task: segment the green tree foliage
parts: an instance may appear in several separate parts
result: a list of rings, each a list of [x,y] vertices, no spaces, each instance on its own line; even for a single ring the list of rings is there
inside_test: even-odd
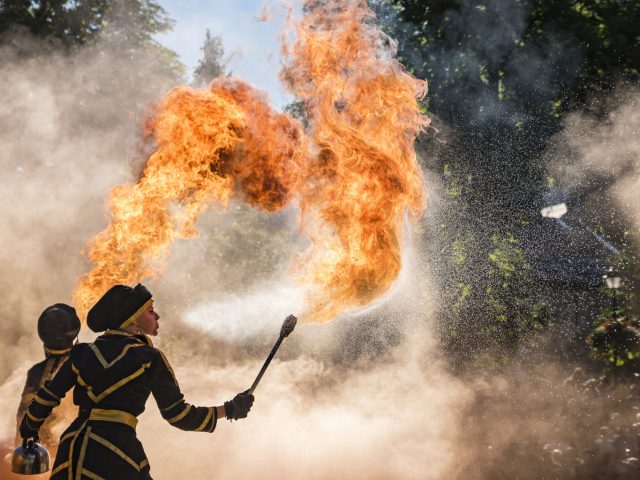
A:
[[[69,63],[69,68],[74,69],[74,62],[81,58],[95,66],[89,79],[80,80],[81,84],[66,87],[74,90],[78,103],[77,115],[84,118],[83,125],[101,128],[108,122],[129,122],[133,114],[139,114],[153,100],[174,85],[183,81],[185,69],[174,52],[158,43],[153,36],[172,28],[173,22],[162,7],[153,0],[124,0],[26,1],[6,0],[0,2],[0,44],[9,45],[17,62],[31,57],[51,58],[52,54]],[[97,110],[90,107],[106,96],[111,99],[113,108]],[[117,121],[112,115],[118,111]]]
[[[594,93],[611,90],[620,80],[637,82],[640,74],[640,54],[637,27],[640,21],[640,2],[609,0],[490,0],[448,1],[390,0],[394,14],[393,29],[401,33],[400,57],[417,75],[431,81],[431,109],[450,122],[455,119],[462,124],[477,120],[477,109],[482,107],[488,115],[502,113],[515,119],[525,120],[531,116],[547,115],[558,116],[562,112],[584,105]],[[489,93],[496,101],[506,103],[487,112],[488,103],[475,101],[480,93]],[[476,114],[469,116],[463,112]]]
[[[636,318],[614,317],[599,317],[599,322],[589,337],[588,342],[592,349],[592,354],[594,358],[604,363],[608,374],[618,379],[627,379],[636,380],[636,376],[640,373],[640,323]]]
[[[476,251],[476,239],[470,229],[458,228],[453,238],[447,239],[452,229],[442,224],[437,246],[441,248],[439,263],[442,269],[438,272],[444,286],[442,293],[444,306],[439,313],[443,344],[448,351],[455,354],[453,358],[458,367],[483,361],[498,365],[510,355],[516,353],[523,341],[528,345],[551,323],[550,305],[540,296],[535,295],[536,285],[530,271],[531,267],[524,255],[520,241],[510,233],[493,234],[481,257]]]
[[[593,329],[586,341],[591,349],[591,356],[604,365],[606,374],[611,378],[621,380],[631,380],[636,381],[640,371],[640,321],[638,315],[638,306],[633,284],[628,281],[633,275],[638,263],[632,254],[624,251],[610,259],[612,268],[622,280],[619,289],[610,289],[603,285],[600,292],[603,297],[608,300],[593,322]]]
[[[221,37],[217,36],[212,37],[209,30],[207,29],[204,43],[201,49],[203,52],[203,56],[194,72],[193,86],[198,87],[203,87],[209,84],[215,78],[225,74],[226,64],[224,57],[224,50]]]
[[[157,34],[172,29],[173,23],[166,11],[154,0],[54,0],[44,1],[4,0],[0,3],[0,41],[6,35],[25,29],[34,37],[56,42],[62,49],[72,49],[81,45],[86,45],[99,38],[107,43],[112,47],[120,49],[122,55],[133,58],[140,52],[150,53],[161,59],[169,70],[179,77],[184,74],[184,66],[179,62],[175,53],[159,44],[153,37]]]
[[[426,105],[437,129],[443,124],[451,131],[445,135],[431,132],[421,139],[427,168],[439,175],[448,208],[443,210],[429,239],[434,257],[438,259],[435,272],[442,289],[440,318],[444,341],[463,358],[497,347],[499,351],[517,347],[518,341],[549,323],[548,303],[537,292],[527,251],[529,242],[545,240],[530,238],[529,231],[542,220],[539,213],[548,184],[548,171],[542,155],[566,114],[602,98],[621,82],[639,83],[640,53],[637,27],[640,23],[640,3],[614,0],[454,0],[391,0],[374,3],[392,38],[398,39],[398,56],[412,73],[429,81],[429,93]]]
[[[399,59],[416,75],[429,81],[428,110],[457,131],[448,151],[456,158],[440,157],[435,169],[443,172],[444,164],[452,164],[464,175],[474,173],[473,189],[488,220],[500,225],[512,218],[518,222],[530,214],[532,205],[540,202],[540,192],[546,188],[546,166],[539,161],[539,155],[545,148],[548,140],[559,128],[562,117],[566,112],[585,105],[598,94],[609,91],[621,81],[639,82],[640,52],[637,26],[640,22],[640,3],[597,0],[582,2],[562,0],[492,0],[442,1],[390,0],[391,7],[379,8],[392,36],[399,40]]]
[[[111,3],[103,0],[74,1],[60,0],[46,1],[12,0],[3,0],[0,4],[0,34],[8,30],[12,27],[21,26],[28,29],[35,37],[53,37],[68,45],[85,43],[101,31],[105,15],[109,9]]]

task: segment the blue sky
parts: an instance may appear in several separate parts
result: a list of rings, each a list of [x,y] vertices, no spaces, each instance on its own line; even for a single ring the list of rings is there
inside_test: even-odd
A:
[[[268,0],[157,0],[175,21],[174,31],[155,37],[159,42],[178,53],[182,62],[189,68],[190,75],[202,56],[201,48],[208,28],[212,35],[222,37],[226,57],[232,56],[227,69],[235,75],[245,79],[260,89],[268,92],[270,100],[275,107],[281,107],[290,102],[292,97],[285,94],[277,78],[281,63],[278,38],[284,19],[284,9],[274,8]],[[270,21],[258,21],[257,18],[266,6]]]

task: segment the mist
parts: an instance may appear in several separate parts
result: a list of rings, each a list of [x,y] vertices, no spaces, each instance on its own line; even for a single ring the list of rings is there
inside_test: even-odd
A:
[[[190,478],[429,479],[585,478],[602,468],[627,474],[640,450],[637,433],[640,409],[637,391],[601,387],[588,371],[569,377],[575,367],[523,351],[520,362],[499,372],[489,369],[454,376],[438,345],[434,325],[439,300],[430,275],[439,258],[425,258],[421,235],[408,227],[403,271],[390,293],[366,311],[344,316],[327,325],[303,324],[286,340],[256,392],[256,401],[247,419],[232,423],[221,419],[213,435],[180,432],[163,421],[152,400],[137,427],[156,479]],[[63,56],[21,34],[0,49],[0,126],[2,186],[0,282],[4,293],[0,319],[0,438],[13,440],[15,415],[27,368],[44,357],[35,327],[38,315],[49,304],[69,301],[77,278],[89,268],[81,255],[82,247],[107,224],[103,202],[111,186],[136,179],[144,146],[139,133],[140,117],[177,81],[148,59],[127,60],[116,47],[105,41]],[[299,306],[302,293],[288,279],[286,264],[304,243],[297,232],[295,207],[272,216],[232,202],[226,211],[215,209],[200,218],[198,239],[176,242],[164,273],[149,283],[160,315],[161,334],[154,343],[168,355],[187,401],[199,405],[218,405],[249,387],[278,334],[281,321]],[[606,172],[617,178],[610,190],[615,201],[637,221],[638,93],[632,90],[605,121],[578,115],[571,117],[557,143],[573,153],[568,162],[558,161],[558,176],[580,184],[585,174]],[[430,207],[420,228],[427,229],[450,206],[439,192],[438,180],[426,171]],[[619,456],[613,444],[624,436],[625,455]],[[95,336],[83,328],[81,341],[89,341]],[[37,49],[41,53],[24,58],[21,52]],[[609,453],[602,462],[599,448]]]
[[[637,182],[640,169],[640,115],[638,111],[640,104],[640,91],[621,84],[608,98],[589,110],[568,116],[562,131],[554,137],[552,154],[555,158],[552,171],[568,197],[573,196],[572,205],[593,217],[595,222],[608,227],[617,242],[623,241],[625,226],[636,244],[640,224],[640,213],[638,209],[638,195]]]
[[[217,478],[256,476],[261,478],[304,477],[315,478],[445,478],[454,467],[453,452],[458,433],[455,418],[469,397],[464,385],[447,374],[433,356],[428,331],[429,301],[418,248],[407,248],[405,267],[391,293],[359,316],[347,316],[329,325],[300,325],[283,346],[256,393],[257,400],[249,418],[232,424],[222,419],[214,435],[189,434],[172,428],[164,422],[150,401],[138,432],[149,456],[154,478],[202,477],[215,470]],[[7,87],[2,92],[0,169],[5,180],[2,190],[2,279],[5,295],[1,314],[0,403],[4,412],[0,421],[0,438],[13,442],[15,415],[27,368],[44,357],[35,327],[39,313],[52,302],[69,302],[75,280],[89,268],[81,254],[84,244],[107,223],[103,202],[111,186],[135,180],[145,147],[138,128],[143,115],[177,80],[160,74],[152,60],[131,62],[106,40],[67,54],[58,54],[20,32],[0,53],[0,78]],[[176,243],[163,275],[148,283],[155,296],[162,332],[155,344],[169,356],[188,401],[198,405],[218,405],[249,386],[277,336],[282,319],[300,305],[301,292],[287,282],[287,260],[302,247],[293,210],[270,216],[233,203],[224,211],[215,208],[199,221],[200,238]],[[83,328],[80,341],[89,341],[95,336]]]

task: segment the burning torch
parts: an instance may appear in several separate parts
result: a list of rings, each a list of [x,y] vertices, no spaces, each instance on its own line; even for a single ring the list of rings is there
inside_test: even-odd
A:
[[[293,315],[289,315],[284,321],[281,328],[279,336],[271,351],[250,388],[246,393],[253,394],[266,370],[276,353],[282,342],[294,329],[298,319]]]

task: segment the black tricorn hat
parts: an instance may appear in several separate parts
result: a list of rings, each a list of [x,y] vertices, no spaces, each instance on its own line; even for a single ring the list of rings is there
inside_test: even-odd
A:
[[[87,324],[92,331],[97,332],[113,329],[124,328],[132,323],[149,305],[152,295],[144,285],[139,284],[132,288],[124,285],[116,285],[110,288],[102,297],[91,309],[88,313],[87,320]]]
[[[52,350],[60,350],[67,349],[71,347],[80,330],[81,326],[80,321],[74,308],[66,304],[58,303],[48,307],[43,311],[38,319],[37,328],[39,337],[44,344],[45,348]]]

